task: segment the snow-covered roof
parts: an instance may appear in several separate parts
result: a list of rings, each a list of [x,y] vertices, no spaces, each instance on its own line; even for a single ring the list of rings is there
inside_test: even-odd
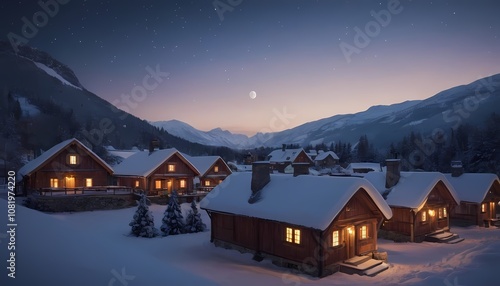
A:
[[[198,169],[194,166],[179,152],[175,148],[166,149],[156,150],[151,153],[148,151],[139,151],[127,158],[122,161],[119,165],[115,166],[115,175],[124,176],[134,176],[147,177],[160,166],[173,156],[177,155],[187,164],[195,171],[196,175],[200,175]]]
[[[226,166],[228,170],[230,170],[226,163],[222,159],[220,156],[190,156],[186,154],[183,154],[185,158],[191,162],[197,169],[200,172],[201,176],[205,176],[210,170],[210,169],[218,160],[222,161],[225,166]]]
[[[328,152],[323,152],[318,154],[315,159],[317,161],[321,161],[325,159],[329,156],[331,155],[333,159],[338,160],[339,160],[339,158],[335,152],[331,151],[326,151]]]
[[[464,173],[458,177],[454,177],[450,174],[445,174],[445,176],[454,187],[461,201],[465,201],[469,202],[480,203],[484,200],[488,192],[495,182],[500,185],[500,180],[496,174],[482,173]]]
[[[301,152],[303,152],[309,157],[302,147],[298,149],[284,149],[286,150],[278,149],[274,150],[268,155],[270,163],[271,162],[293,162]],[[309,159],[312,161],[310,158]]]
[[[358,169],[371,169],[376,172],[381,172],[381,167],[379,163],[361,162],[357,162],[359,163],[351,163],[347,166],[346,170],[353,171],[351,170]]]
[[[400,172],[401,176],[398,182],[390,191],[387,196],[386,201],[390,206],[403,207],[419,210],[424,206],[431,191],[440,181],[443,182],[446,187],[457,204],[460,203],[459,198],[452,185],[442,173],[436,172]],[[382,194],[389,190],[385,189],[386,177],[386,172],[369,172],[363,177],[372,183],[378,191]]]
[[[252,165],[241,165],[234,162],[227,162],[228,166],[232,166],[233,168],[233,170],[235,170],[239,172],[247,172],[252,171]]]
[[[114,156],[119,157],[125,159],[138,152],[138,150],[114,150],[116,149],[111,150],[107,149],[108,153]]]
[[[19,169],[17,173],[17,180],[20,181],[22,180],[23,176],[29,175],[37,169],[43,166],[49,159],[58,154],[62,151],[68,146],[74,143],[77,144],[86,151],[105,168],[111,173],[113,173],[113,168],[110,166],[85,145],[75,138],[71,138],[55,145],[33,160],[29,162]]]
[[[200,202],[200,206],[204,209],[272,220],[323,230],[327,228],[358,190],[364,189],[381,211],[384,217],[388,219],[392,217],[392,211],[383,198],[371,183],[362,178],[347,177],[313,176],[306,175],[294,177],[282,174],[271,174],[271,180],[261,191],[261,199],[253,204],[247,203],[251,195],[251,173],[234,173],[223,180],[225,181],[216,187]]]

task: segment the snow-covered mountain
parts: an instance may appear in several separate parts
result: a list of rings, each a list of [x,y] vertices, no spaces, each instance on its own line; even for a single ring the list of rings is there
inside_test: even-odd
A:
[[[224,146],[232,148],[242,148],[253,147],[247,144],[249,140],[248,136],[241,134],[233,134],[227,130],[223,130],[220,128],[216,128],[209,131],[201,131],[184,122],[177,120],[171,120],[167,121],[149,122],[153,125],[162,128],[172,135],[185,139],[192,142],[213,146]]]
[[[198,130],[185,123],[175,120],[164,122],[157,122],[152,124],[164,128],[167,132],[190,141],[208,145],[217,145],[240,149],[264,146],[273,147],[280,146],[284,143],[290,144],[313,145],[321,143],[330,144],[338,141],[356,143],[360,136],[366,134],[373,145],[379,148],[387,148],[390,143],[398,141],[404,136],[413,131],[428,135],[437,130],[449,131],[461,124],[482,124],[487,116],[496,111],[500,106],[500,73],[468,84],[451,88],[424,100],[415,100],[389,105],[381,105],[373,106],[365,111],[353,114],[337,115],[311,122],[283,131],[263,134],[259,133],[250,137],[216,129],[206,132]]]

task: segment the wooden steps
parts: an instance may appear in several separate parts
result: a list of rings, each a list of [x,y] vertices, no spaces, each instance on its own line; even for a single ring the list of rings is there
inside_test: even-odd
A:
[[[340,264],[340,271],[344,273],[352,275],[353,274],[372,276],[374,276],[383,271],[389,268],[389,265],[380,260],[373,259],[369,256],[356,256],[347,260]]]
[[[460,238],[458,234],[453,233],[446,231],[438,231],[425,236],[425,241],[441,243],[453,244],[458,243],[464,240],[464,238]]]

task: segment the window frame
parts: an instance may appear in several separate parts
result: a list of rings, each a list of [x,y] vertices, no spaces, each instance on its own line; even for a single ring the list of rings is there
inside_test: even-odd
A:
[[[85,178],[85,186],[88,187],[93,187],[93,178]],[[90,186],[89,184],[90,181]]]
[[[167,171],[170,172],[174,172],[176,171],[176,167],[175,164],[170,164],[172,163],[168,164],[167,165]]]
[[[428,217],[427,210],[423,211],[422,212],[420,218],[421,222],[423,223],[427,223],[428,221]]]
[[[214,172],[217,173],[219,172],[219,166],[214,166]]]
[[[157,179],[156,181],[155,179],[155,189],[157,190],[162,189],[162,180]]]
[[[340,245],[340,231],[338,230],[334,230],[332,233],[332,247],[339,247]]]
[[[78,156],[75,154],[71,154],[70,156],[69,154],[68,161],[69,165],[77,165],[78,163]]]
[[[361,240],[365,239],[369,239],[370,238],[369,233],[368,227],[365,223],[365,225],[362,225],[359,229],[360,234],[360,238]]]
[[[59,188],[59,179],[57,178],[50,178],[50,187],[53,188]]]
[[[287,227],[285,229],[285,242],[296,245],[301,245],[301,234],[302,236],[301,230],[297,228]]]
[[[183,179],[182,178],[179,182],[179,188],[184,189],[182,188],[187,188],[187,180]]]

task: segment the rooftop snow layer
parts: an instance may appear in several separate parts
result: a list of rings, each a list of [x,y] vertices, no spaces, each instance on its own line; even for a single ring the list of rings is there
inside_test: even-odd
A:
[[[439,181],[442,181],[448,189],[451,195],[458,205],[460,202],[459,198],[452,185],[442,173],[436,172],[401,172],[401,177],[398,182],[391,190],[387,197],[386,201],[390,206],[405,207],[413,209],[420,210],[426,202],[430,193]],[[386,172],[369,172],[363,177],[372,183],[378,191],[382,194],[388,190],[385,188],[386,176]]]
[[[170,158],[176,154],[184,161],[194,169],[198,172],[198,170],[179,152],[175,148],[166,149],[156,150],[151,153],[148,151],[139,151],[132,155],[122,161],[119,165],[115,166],[115,175],[128,176],[140,176],[145,177],[152,173],[156,169]]]
[[[103,165],[107,168],[112,172],[114,170],[109,165],[86,146],[76,139],[72,138],[55,145],[49,149],[33,160],[24,165],[17,173],[17,179],[18,181],[22,180],[22,177],[29,174],[43,164],[50,158],[55,155],[74,142],[78,144],[88,152],[94,156]]]
[[[355,193],[362,188],[366,191],[381,211],[384,217],[388,219],[392,217],[392,211],[383,198],[371,183],[362,178],[348,177],[310,176],[306,175],[294,177],[289,175],[279,174],[271,174],[271,180],[261,191],[261,198],[258,202],[251,204],[247,202],[252,193],[251,188],[252,173],[234,173],[226,178],[224,182],[216,187],[200,202],[200,206],[204,209],[284,222],[324,230],[328,227]]]
[[[461,201],[465,201],[469,202],[480,203],[484,200],[488,192],[495,182],[500,185],[500,181],[496,174],[482,173],[464,173],[458,177],[454,177],[450,174],[445,174],[445,176],[454,187]]]

